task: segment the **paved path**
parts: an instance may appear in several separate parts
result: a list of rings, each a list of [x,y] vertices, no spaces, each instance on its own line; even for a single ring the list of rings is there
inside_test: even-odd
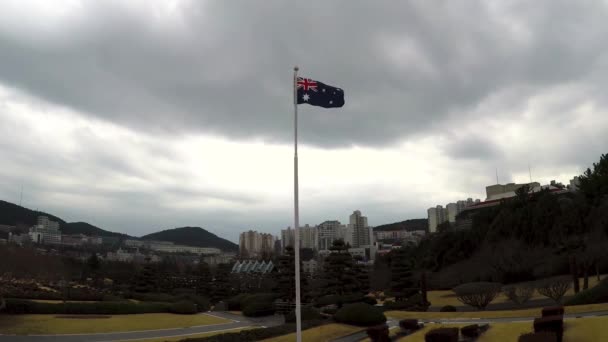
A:
[[[153,338],[174,337],[182,336],[186,338],[190,335],[211,332],[228,331],[240,328],[254,326],[263,327],[276,325],[282,323],[280,319],[276,317],[269,317],[252,320],[241,316],[223,312],[215,312],[211,313],[204,313],[227,319],[232,322],[228,323],[181,328],[168,329],[125,332],[90,334],[50,335],[0,335],[0,342],[93,342],[120,341]]]
[[[502,318],[473,318],[451,319],[421,319],[420,322],[427,324],[474,324],[497,323],[522,322],[532,321],[539,316],[534,317],[524,317]],[[333,340],[331,342],[357,342],[367,338],[367,332],[363,331]],[[608,311],[599,311],[595,312],[590,312],[574,314],[565,314],[563,319],[573,319],[587,317],[603,316],[608,315]],[[389,319],[387,322],[389,329],[398,328],[398,320]]]

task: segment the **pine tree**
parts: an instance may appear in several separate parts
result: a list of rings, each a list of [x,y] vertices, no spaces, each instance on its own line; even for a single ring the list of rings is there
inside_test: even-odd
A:
[[[208,264],[202,260],[202,256],[195,273],[196,277],[195,284],[196,293],[200,295],[209,295],[211,290],[212,284],[212,277],[210,269]]]
[[[277,287],[277,291],[281,294],[280,298],[284,300],[289,302],[293,302],[295,298],[295,252],[293,247],[287,246],[285,249],[284,254],[280,256],[278,262]]]
[[[356,279],[356,287],[355,292],[365,295],[369,293],[371,285],[370,282],[369,271],[365,264],[362,263],[362,259],[363,258],[359,257],[354,259],[353,269]]]
[[[325,286],[323,290],[323,295],[337,295],[341,296],[354,293],[358,287],[357,282],[357,278],[354,269],[354,264],[352,256],[348,251],[348,246],[341,240],[336,240],[330,248],[331,253],[326,258],[324,262],[324,274]]]
[[[230,276],[231,268],[230,264],[219,264],[215,270],[215,274],[213,279],[210,293],[212,302],[216,303],[222,300],[229,298],[233,294],[232,287],[230,281]]]
[[[391,252],[391,277],[390,294],[395,297],[395,301],[404,301],[418,292],[418,288],[415,287],[415,284],[409,263],[407,259],[407,254],[404,248],[399,248]]]
[[[133,291],[143,293],[154,292],[157,290],[159,281],[157,271],[153,265],[153,264],[149,262],[150,258],[146,258],[147,262],[143,269],[136,274],[133,284]]]

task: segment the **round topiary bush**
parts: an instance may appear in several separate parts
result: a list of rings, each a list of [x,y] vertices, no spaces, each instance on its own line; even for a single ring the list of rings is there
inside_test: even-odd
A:
[[[321,316],[318,310],[312,307],[302,307],[301,309],[302,321],[306,321],[319,319],[322,317]],[[292,311],[286,315],[285,318],[286,323],[294,323],[296,322],[295,311]]]
[[[444,305],[440,310],[440,312],[457,312],[457,308],[451,305]]]
[[[380,324],[386,322],[386,318],[382,311],[376,307],[365,303],[356,303],[352,304],[349,304],[338,310],[334,316],[334,318],[337,322],[360,326],[371,326]]]
[[[180,314],[194,314],[198,312],[197,308],[195,304],[189,301],[181,301],[179,302],[173,303],[169,306],[169,310],[171,313]]]

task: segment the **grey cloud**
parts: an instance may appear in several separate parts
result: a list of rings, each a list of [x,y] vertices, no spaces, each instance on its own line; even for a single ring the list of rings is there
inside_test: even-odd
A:
[[[475,159],[488,161],[500,157],[501,151],[499,147],[494,144],[490,139],[481,137],[474,137],[466,136],[468,137],[449,139],[448,140],[444,147],[446,153],[451,157],[457,159]]]
[[[404,3],[367,3],[350,1],[293,3],[274,1],[196,2],[181,2],[177,18],[169,23],[163,23],[108,2],[85,5],[84,16],[72,21],[64,33],[34,40],[27,35],[0,31],[0,82],[16,85],[48,100],[75,108],[91,115],[132,127],[169,135],[185,132],[203,132],[224,135],[234,139],[264,138],[271,141],[288,142],[291,134],[290,80],[292,64],[300,64],[303,74],[346,88],[347,104],[342,110],[320,110],[302,107],[302,140],[320,146],[353,145],[381,145],[427,132],[454,112],[466,113],[481,101],[506,88],[517,85],[529,85],[536,93],[551,85],[589,79],[591,88],[604,87],[604,81],[590,76],[605,59],[608,48],[602,42],[608,31],[604,22],[606,7],[600,3],[587,1],[520,2],[509,8],[483,1],[456,4],[443,2],[416,1]],[[391,51],[400,49],[410,52],[390,58]],[[527,98],[523,95],[515,100],[525,102]]]

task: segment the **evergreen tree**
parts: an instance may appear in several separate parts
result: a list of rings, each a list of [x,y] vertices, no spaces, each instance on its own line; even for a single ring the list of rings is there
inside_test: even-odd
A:
[[[224,300],[232,296],[233,293],[232,288],[230,276],[231,268],[231,264],[219,264],[216,269],[211,288],[211,298],[212,302],[216,303],[222,300]]]
[[[293,247],[287,246],[285,249],[284,254],[280,256],[278,260],[277,289],[281,296],[280,298],[284,300],[289,302],[293,302],[295,298],[295,252]]]
[[[330,248],[331,253],[326,258],[324,262],[324,274],[325,286],[323,290],[323,295],[337,295],[341,296],[354,293],[358,287],[356,274],[354,268],[354,264],[352,256],[348,251],[348,246],[341,240],[336,240]]]
[[[195,284],[196,294],[203,295],[208,295],[211,291],[212,281],[212,277],[210,269],[208,263],[204,262],[202,257],[202,255],[195,273],[196,278],[195,279]]]
[[[147,293],[156,291],[158,286],[158,275],[156,270],[153,264],[149,262],[150,258],[146,258],[146,264],[135,276],[132,289],[134,292]]]
[[[356,287],[353,291],[361,294],[366,295],[369,293],[371,285],[370,284],[370,280],[368,267],[363,263],[362,257],[359,256],[354,258],[353,268],[356,280]]]
[[[396,301],[402,301],[406,300],[414,294],[418,293],[419,289],[415,285],[409,261],[408,262],[407,254],[404,248],[399,248],[391,252],[391,276],[390,295],[394,296]]]

